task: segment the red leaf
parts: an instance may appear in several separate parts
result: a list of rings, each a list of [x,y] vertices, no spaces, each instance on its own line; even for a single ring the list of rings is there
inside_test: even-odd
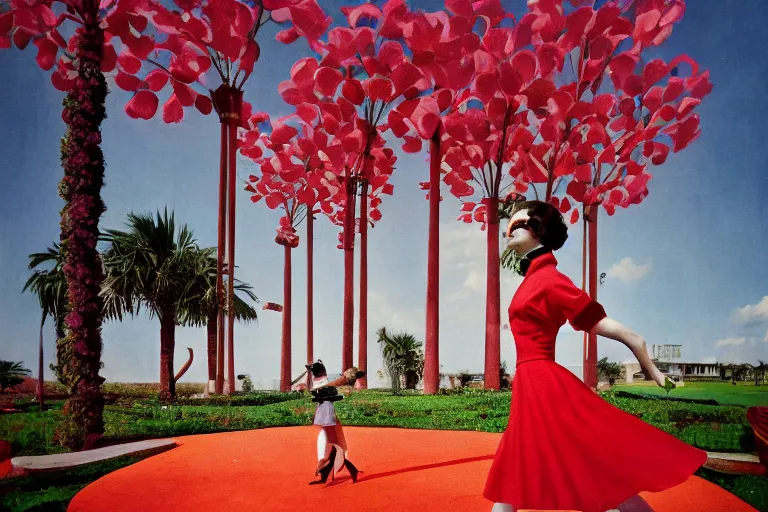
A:
[[[141,61],[130,53],[124,50],[118,57],[118,62],[121,68],[126,72],[133,75],[139,72],[141,68]]]
[[[159,102],[157,97],[153,92],[146,90],[141,90],[135,94],[131,100],[126,105],[125,110],[128,116],[135,119],[143,119],[147,120],[152,118],[155,114],[157,110]]]
[[[564,214],[568,212],[572,207],[568,198],[564,196],[560,204],[560,212]]]
[[[583,202],[584,198],[586,192],[587,184],[584,182],[576,180],[572,180],[568,185],[565,192],[578,202]]]
[[[115,77],[115,81],[119,88],[126,91],[134,92],[140,89],[143,82],[139,78],[133,75],[127,74],[120,70],[119,69]]]
[[[178,99],[181,105],[188,107],[193,105],[195,101],[195,97],[198,95],[192,88],[185,84],[177,81],[173,81],[172,85],[174,92]]]
[[[381,193],[384,194],[389,195],[393,195],[394,189],[394,185],[390,183],[386,183],[382,188]]]
[[[40,68],[47,71],[53,68],[56,58],[58,50],[58,46],[52,41],[46,38],[39,38],[33,42],[37,46],[38,50],[36,61]]]
[[[169,76],[164,70],[156,69],[149,72],[146,76],[144,80],[148,86],[151,91],[157,92],[163,89],[167,83]]]
[[[367,94],[368,98],[372,101],[381,100],[385,102],[389,102],[394,97],[395,89],[393,82],[389,79],[379,75],[374,75],[374,76],[364,81],[362,85]]]
[[[162,116],[165,123],[179,123],[183,118],[183,108],[176,94],[172,94],[164,104]]]
[[[579,211],[578,209],[574,209],[571,215],[570,222],[571,224],[575,224],[579,219]]]
[[[395,88],[393,96],[396,97],[415,85],[420,80],[425,77],[419,69],[409,61],[405,61],[393,70],[390,76]]]
[[[275,38],[277,41],[285,44],[289,44],[295,42],[300,36],[300,35],[294,26],[289,28],[278,32]]]
[[[574,175],[576,179],[582,182],[589,183],[592,179],[592,166],[589,164],[581,164],[577,165],[575,170]]]
[[[555,85],[550,80],[542,79],[536,79],[522,94],[528,98],[528,108],[534,111],[545,106],[556,90]]]
[[[611,60],[608,66],[610,70],[612,80],[617,89],[623,90],[627,78],[634,70],[636,63],[633,57],[627,53],[622,53]]]
[[[120,39],[121,41],[126,43],[132,54],[138,59],[143,60],[147,58],[150,53],[154,50],[155,44],[153,39],[148,36],[142,36],[133,40]]]
[[[260,56],[260,47],[256,41],[249,39],[244,53],[240,60],[239,69],[248,74],[252,73],[255,62],[257,62]]]
[[[200,113],[206,116],[213,111],[213,103],[211,103],[211,98],[210,98],[199,93],[195,99],[195,106]]]
[[[422,150],[422,143],[421,138],[410,136],[405,136],[404,138],[406,142],[403,146],[403,151],[407,153],[416,153]]]
[[[325,97],[332,98],[335,94],[337,89],[343,78],[342,74],[338,69],[327,67],[320,67],[315,74],[315,90]]]
[[[21,50],[25,49],[31,40],[32,37],[31,34],[17,27],[13,35],[13,41],[17,48]]]
[[[681,119],[687,116],[695,107],[701,103],[701,100],[697,98],[687,97],[682,100],[678,109],[677,119]]]
[[[642,75],[643,87],[643,92],[647,91],[670,71],[666,63],[663,60],[657,59],[650,62],[644,67]]]
[[[60,91],[67,92],[74,86],[75,80],[71,79],[67,76],[68,70],[61,65],[61,59],[58,66],[51,76],[51,80],[52,84],[56,89]]]
[[[344,81],[342,88],[342,94],[347,100],[356,105],[361,105],[365,98],[365,93],[362,86],[358,80],[353,79],[349,79]]]
[[[103,53],[101,65],[101,69],[103,73],[108,73],[112,71],[116,68],[118,56],[114,47],[111,43],[105,43],[103,47]]]
[[[695,114],[683,121],[676,123],[669,129],[667,131],[674,142],[673,152],[676,153],[684,149],[700,135],[699,123],[700,124],[698,115]]]

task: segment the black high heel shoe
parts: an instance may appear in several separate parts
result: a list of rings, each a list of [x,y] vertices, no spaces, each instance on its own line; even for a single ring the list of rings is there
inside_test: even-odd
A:
[[[337,448],[333,447],[328,457],[328,461],[326,465],[316,471],[315,474],[318,475],[319,474],[321,478],[320,480],[310,482],[309,485],[325,484],[332,471],[334,466],[334,462],[336,454],[336,449]]]
[[[357,482],[358,475],[360,472],[354,465],[351,461],[345,459],[344,464],[344,465],[350,474],[350,475],[354,484]]]

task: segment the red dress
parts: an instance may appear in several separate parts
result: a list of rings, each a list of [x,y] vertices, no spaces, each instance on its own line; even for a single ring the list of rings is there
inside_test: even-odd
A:
[[[546,253],[533,260],[523,281],[512,299],[509,310],[510,324],[517,350],[517,367],[514,377],[509,421],[498,448],[483,494],[489,501],[510,504],[516,509],[559,509],[600,512],[613,508],[642,491],[656,492],[681,484],[707,460],[706,453],[687,444],[604,401],[569,371],[555,362],[555,341],[557,333],[567,319],[576,330],[590,331],[606,314],[601,305],[593,300],[557,269],[554,254]]]

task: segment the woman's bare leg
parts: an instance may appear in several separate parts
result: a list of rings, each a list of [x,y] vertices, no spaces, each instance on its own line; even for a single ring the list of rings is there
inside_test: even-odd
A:
[[[498,503],[494,503],[493,507],[491,511],[492,512],[514,512],[514,508],[510,504]]]

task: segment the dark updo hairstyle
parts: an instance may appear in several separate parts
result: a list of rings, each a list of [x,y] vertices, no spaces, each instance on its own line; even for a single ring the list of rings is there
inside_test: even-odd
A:
[[[547,202],[535,200],[521,201],[517,205],[514,211],[527,210],[529,218],[528,225],[530,226],[532,234],[536,237],[545,248],[554,251],[560,249],[568,238],[567,227],[560,211],[553,205]]]
[[[326,369],[321,360],[319,360],[312,364],[309,368],[314,378],[322,377],[327,375]]]

